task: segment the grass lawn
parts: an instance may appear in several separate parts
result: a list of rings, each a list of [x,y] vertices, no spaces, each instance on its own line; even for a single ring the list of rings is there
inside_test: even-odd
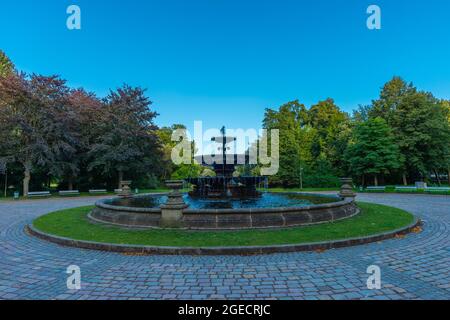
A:
[[[358,203],[362,211],[360,215],[343,221],[312,226],[273,230],[214,231],[160,230],[131,230],[113,226],[94,224],[88,221],[87,216],[92,207],[83,207],[55,212],[41,217],[34,221],[34,227],[44,232],[73,239],[120,244],[160,246],[199,247],[226,246],[243,246],[287,244],[296,244],[341,239],[371,235],[407,226],[414,221],[414,216],[400,209],[374,204]]]

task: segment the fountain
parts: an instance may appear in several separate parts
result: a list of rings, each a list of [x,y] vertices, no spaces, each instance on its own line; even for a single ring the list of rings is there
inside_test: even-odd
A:
[[[229,144],[235,141],[235,137],[226,137],[225,128],[221,129],[222,136],[211,139],[219,145],[220,155],[202,156],[197,157],[197,161],[204,166],[212,168],[217,176],[213,177],[189,178],[184,181],[167,181],[166,185],[173,191],[168,194],[154,194],[122,197],[99,201],[89,216],[92,221],[134,228],[181,228],[197,230],[224,230],[292,227],[338,221],[349,218],[359,213],[359,209],[355,204],[351,178],[343,178],[341,192],[337,195],[323,195],[305,194],[292,192],[280,193],[258,192],[257,185],[263,182],[267,186],[267,177],[242,176],[237,178],[233,174],[239,159],[245,159],[245,164],[249,164],[249,155],[228,154]],[[190,194],[182,194],[180,191],[185,181],[194,186]]]
[[[242,155],[236,154],[228,154],[229,144],[236,141],[236,138],[226,136],[225,126],[221,130],[222,136],[213,138],[210,140],[219,144],[218,150],[222,153],[218,155],[203,155],[195,158],[200,163],[204,166],[212,168],[216,175],[215,177],[211,177],[189,178],[185,180],[193,186],[193,190],[188,194],[194,198],[214,198],[218,199],[229,198],[235,198],[240,199],[256,197],[260,196],[256,186],[268,179],[265,177],[246,176],[234,177],[233,175],[237,164],[242,164],[249,165],[249,154]],[[239,159],[244,160],[243,163],[239,163]]]

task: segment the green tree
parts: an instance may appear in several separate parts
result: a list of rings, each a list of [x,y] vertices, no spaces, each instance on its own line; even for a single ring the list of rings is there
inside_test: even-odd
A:
[[[401,152],[407,160],[405,163],[405,169],[412,176],[425,176],[430,172],[446,166],[450,147],[450,131],[446,111],[441,103],[430,94],[422,92],[415,92],[405,96],[399,103],[395,112],[392,117],[391,125],[396,137],[396,142],[399,146]]]
[[[173,148],[177,145],[178,141],[172,141],[172,135],[175,130],[180,129],[186,129],[185,125],[179,124],[175,124],[169,127],[163,127],[157,131],[163,146],[163,159],[162,157],[163,171],[162,180],[166,180],[167,178],[176,179],[186,179],[190,177],[197,177],[201,174],[202,168],[199,164],[194,163],[194,159],[193,155],[196,151],[194,141],[191,142],[191,149],[193,153],[191,156],[191,164],[182,164],[178,165],[174,164],[171,157]]]
[[[407,176],[414,178],[427,176],[431,172],[447,167],[448,151],[450,147],[448,117],[443,103],[434,98],[432,94],[418,91],[411,83],[407,83],[399,77],[395,77],[385,84],[378,99],[373,102],[369,114],[371,118],[378,117],[385,119],[395,135],[395,141],[406,160],[402,168],[404,184],[407,184]]]
[[[321,159],[320,162],[327,161],[330,167],[334,168],[334,172],[339,175],[343,173],[344,163],[342,160],[342,155],[346,148],[351,132],[351,128],[349,116],[344,112],[335,104],[333,99],[329,98],[312,106],[309,111],[310,126],[316,130],[317,134],[313,143],[312,149],[313,157],[316,159]]]
[[[370,118],[380,117],[386,120],[387,124],[392,125],[393,119],[397,111],[398,106],[405,97],[417,92],[417,90],[412,83],[406,83],[401,77],[395,76],[389,81],[384,85],[380,93],[380,97],[372,102],[372,105],[367,112]]]
[[[0,77],[4,77],[14,72],[14,65],[11,61],[1,49],[0,52]]]
[[[381,174],[386,174],[398,168],[402,165],[402,159],[397,146],[394,141],[394,137],[389,127],[384,119],[378,117],[359,124],[355,128],[352,144],[349,145],[345,157],[348,162],[351,173],[362,178],[363,184],[366,183],[365,178],[368,174],[374,177],[374,184],[378,186],[378,176]]]
[[[281,184],[285,186],[299,185],[299,175],[301,168],[305,167],[311,159],[311,143],[315,132],[308,124],[308,113],[306,107],[296,100],[280,106],[278,110],[266,109],[263,125],[264,129],[278,129],[280,133],[279,141],[280,159],[280,166],[278,175],[271,177],[271,182],[275,184]]]

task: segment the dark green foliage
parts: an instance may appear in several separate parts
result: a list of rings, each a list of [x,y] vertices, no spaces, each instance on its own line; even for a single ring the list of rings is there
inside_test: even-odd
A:
[[[382,174],[387,174],[396,169],[402,167],[403,159],[399,152],[398,147],[395,143],[393,135],[385,120],[379,117],[361,123],[356,126],[354,130],[353,142],[349,146],[346,154],[346,158],[349,163],[350,170],[354,175],[359,176],[371,175],[376,176]]]
[[[298,187],[302,181],[304,187],[318,186],[322,187],[335,186],[338,180],[337,176],[343,169],[342,153],[346,150],[348,138],[351,132],[348,116],[337,108],[332,99],[327,99],[308,109],[297,101],[291,102],[281,106],[278,110],[266,109],[263,126],[267,129],[280,129],[280,169],[278,174],[270,178],[271,184],[286,187]]]
[[[380,98],[374,101],[369,113],[371,118],[379,116],[386,120],[391,128],[395,138],[395,143],[399,146],[400,152],[406,160],[402,169],[409,176],[414,179],[425,177],[434,170],[446,171],[450,162],[450,128],[448,118],[448,107],[444,101],[439,101],[430,93],[418,91],[412,84],[408,84],[398,77],[394,77],[391,81],[386,84],[380,94]]]
[[[1,49],[0,52],[0,77],[4,77],[14,72],[14,65],[11,61]]]

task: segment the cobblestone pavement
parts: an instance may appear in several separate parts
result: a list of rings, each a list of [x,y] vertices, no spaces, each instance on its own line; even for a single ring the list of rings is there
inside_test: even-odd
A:
[[[5,299],[229,299],[450,299],[450,196],[415,195],[361,194],[357,200],[385,204],[408,210],[425,221],[424,231],[401,239],[395,239],[367,245],[323,252],[279,254],[247,257],[235,256],[202,257],[180,256],[127,256],[119,254],[62,247],[32,237],[24,233],[24,226],[40,215],[56,210],[92,204],[96,198],[56,199],[14,202],[0,201],[0,298]],[[382,288],[378,290],[368,290],[366,284],[368,276],[365,269],[372,264],[380,266],[382,274]],[[70,265],[77,265],[81,267],[82,287],[79,291],[68,290],[66,268]]]

